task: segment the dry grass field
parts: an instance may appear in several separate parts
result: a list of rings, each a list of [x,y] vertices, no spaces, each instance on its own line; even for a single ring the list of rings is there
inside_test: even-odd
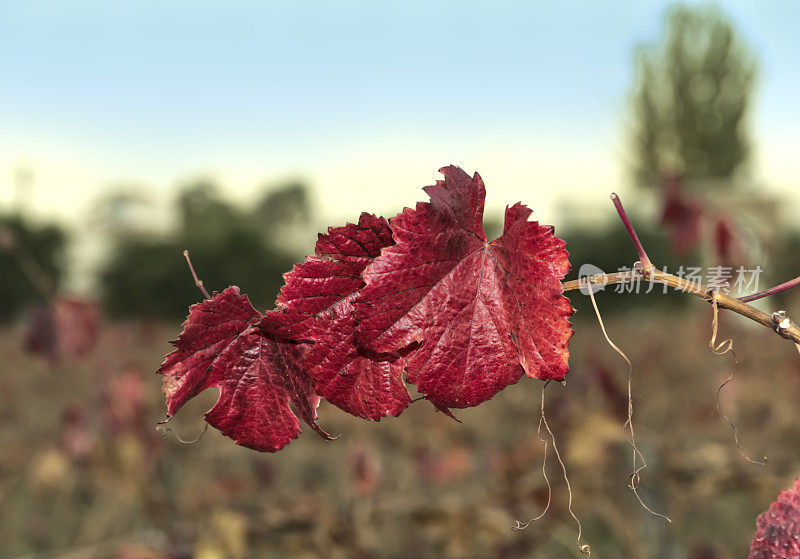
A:
[[[180,444],[174,434],[190,440],[203,432],[202,414],[217,397],[211,390],[190,402],[173,420],[165,437],[155,430],[165,411],[156,369],[179,325],[129,323],[104,325],[99,345],[89,358],[56,366],[22,353],[19,331],[6,328],[0,337],[0,556],[16,558],[115,559],[220,558],[385,558],[416,557],[467,558],[577,557],[576,526],[566,510],[568,497],[552,448],[546,468],[554,490],[548,515],[522,532],[511,530],[515,522],[537,516],[548,500],[541,468],[544,448],[537,435],[541,382],[523,379],[478,408],[458,411],[459,424],[419,400],[399,417],[371,423],[346,415],[324,401],[319,411],[321,425],[340,439],[326,443],[307,429],[284,450],[272,456],[238,447],[211,428],[196,444]],[[608,331],[633,361],[636,436],[649,465],[641,476],[641,494],[650,507],[673,518],[671,524],[644,511],[626,486],[632,452],[624,437],[626,364],[605,344],[593,316],[576,315],[569,382],[547,387],[547,412],[572,482],[574,511],[583,523],[584,541],[592,546],[592,557],[661,558],[731,558],[745,556],[757,516],[800,472],[800,360],[792,344],[735,316],[723,316],[722,335],[734,337],[738,366],[735,381],[724,388],[719,404],[738,426],[743,451],[756,457],[769,456],[766,467],[750,463],[739,453],[727,423],[716,413],[715,392],[734,366],[732,355],[714,356],[707,347],[712,313],[699,302],[676,314],[642,309],[608,318]]]

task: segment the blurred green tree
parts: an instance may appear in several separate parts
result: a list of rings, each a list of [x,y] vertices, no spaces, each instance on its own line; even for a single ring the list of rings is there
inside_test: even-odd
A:
[[[755,57],[739,37],[732,23],[715,5],[690,6],[678,3],[667,14],[665,37],[659,46],[640,49],[637,59],[637,73],[633,98],[634,125],[633,130],[634,157],[633,168],[636,185],[642,187],[658,186],[665,177],[682,176],[689,183],[708,185],[730,185],[728,181],[747,159],[750,151],[745,119],[751,102],[756,71]]]
[[[200,294],[192,281],[182,254],[183,249],[189,250],[194,266],[209,291],[220,291],[230,285],[239,285],[258,309],[271,308],[282,283],[282,276],[302,255],[299,250],[284,246],[268,234],[289,220],[293,223],[301,222],[308,228],[310,212],[305,186],[295,183],[272,189],[251,209],[243,209],[226,201],[212,182],[202,180],[185,186],[176,200],[177,230],[171,235],[154,237],[130,236],[117,239],[118,244],[102,275],[106,309],[113,315],[174,319],[185,314],[189,305],[200,300]]]
[[[292,181],[278,188],[267,190],[253,211],[255,217],[265,233],[270,237],[289,226],[298,224],[304,227],[308,226],[311,217],[307,189],[303,183]]]

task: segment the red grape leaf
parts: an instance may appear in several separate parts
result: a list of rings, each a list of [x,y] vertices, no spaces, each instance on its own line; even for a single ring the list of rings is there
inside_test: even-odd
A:
[[[407,358],[407,377],[438,409],[470,407],[485,401],[507,385],[517,382],[524,372],[532,378],[562,380],[567,372],[568,342],[573,332],[567,319],[573,312],[559,282],[570,268],[564,242],[553,235],[553,228],[527,220],[532,210],[519,203],[506,209],[504,233],[489,244],[482,226],[485,186],[477,173],[472,178],[456,166],[442,168],[445,179],[425,188],[432,202],[421,202],[391,220],[396,245],[387,248],[362,272],[366,284],[355,300],[359,343],[376,352],[394,352],[420,341],[422,345]]]
[[[167,407],[170,418],[188,400],[206,388],[215,387],[220,389],[220,399],[206,415],[207,422],[239,444],[256,450],[273,452],[282,448],[300,433],[300,423],[288,404],[291,400],[297,414],[313,429],[326,439],[332,438],[316,424],[316,408],[320,400],[300,365],[306,349],[303,345],[289,342],[257,324],[263,316],[252,307],[246,296],[240,295],[238,287],[230,287],[212,298],[191,306],[182,334],[172,343],[178,348],[166,357],[159,370],[164,377],[164,391],[167,397]]]
[[[750,551],[749,559],[786,559],[800,557],[800,478],[798,478],[791,489],[779,493],[777,500],[771,504],[768,510],[759,516],[756,523],[757,529]]]
[[[361,275],[363,270],[384,248],[393,244],[391,231],[387,220],[363,212],[358,223],[329,229],[327,234],[320,234],[316,247],[316,255],[307,257],[305,262],[284,275],[285,283],[278,297],[279,310],[267,313],[261,323],[271,325],[282,336],[296,340],[313,339],[314,344],[303,365],[313,379],[318,393],[348,413],[367,419],[377,420],[387,415],[398,415],[412,400],[402,380],[403,360],[397,356],[381,356],[359,349],[355,342],[355,318],[352,300],[364,285]]]

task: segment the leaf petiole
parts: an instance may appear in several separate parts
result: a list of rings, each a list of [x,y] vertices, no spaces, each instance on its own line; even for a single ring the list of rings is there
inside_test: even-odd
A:
[[[613,203],[634,244],[643,267],[643,271],[646,275],[654,268],[645,251],[641,242],[626,213],[619,197],[616,193],[612,193],[610,196]]]
[[[780,292],[791,288],[800,285],[800,275],[798,277],[773,287],[769,289],[746,296],[737,298],[738,300],[745,303],[760,299]]]
[[[199,279],[194,269],[190,259],[188,250],[184,250],[183,254],[186,260],[196,285],[201,291],[207,300],[211,300],[212,298],[207,291],[204,286],[202,280]]]

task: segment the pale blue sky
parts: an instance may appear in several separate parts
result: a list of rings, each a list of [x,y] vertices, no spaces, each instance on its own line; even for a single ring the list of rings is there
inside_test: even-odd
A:
[[[484,175],[493,207],[523,199],[544,221],[555,221],[558,196],[606,203],[608,190],[625,190],[625,119],[636,45],[655,39],[661,29],[667,2],[401,2],[87,1],[1,2],[0,6],[0,206],[11,203],[13,170],[23,163],[36,169],[36,190],[30,208],[41,216],[72,217],[113,182],[144,183],[168,201],[177,182],[202,174],[216,177],[236,196],[246,201],[264,181],[299,175],[311,181],[323,221],[356,217],[361,210],[392,211],[423,197],[419,188],[435,180],[437,167],[452,162]],[[761,80],[752,121],[758,143],[753,176],[778,192],[800,191],[796,162],[800,140],[800,2],[722,2],[761,61]]]

